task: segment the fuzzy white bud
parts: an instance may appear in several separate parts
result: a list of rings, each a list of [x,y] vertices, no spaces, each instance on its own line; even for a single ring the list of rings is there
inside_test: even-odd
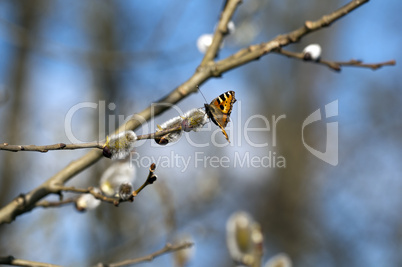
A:
[[[182,249],[173,254],[174,256],[175,266],[181,267],[182,266],[188,266],[188,264],[194,256],[195,252],[195,247],[193,246],[185,249]],[[194,243],[193,237],[187,234],[175,238],[175,242],[173,242],[179,244],[185,242]]]
[[[262,244],[262,235],[259,229],[259,225],[252,220],[251,216],[244,212],[236,212],[228,219],[226,227],[227,231],[226,240],[227,238],[227,246],[230,254],[233,259],[239,262],[245,263],[247,265],[251,265],[256,260],[255,255],[259,253],[256,251]]]
[[[306,60],[318,61],[320,59],[322,50],[320,45],[318,44],[311,44],[306,47],[305,47],[303,51],[305,61]]]
[[[124,200],[128,200],[132,196],[133,188],[132,184],[128,182],[121,184],[119,188],[119,195],[120,199]]]
[[[233,21],[229,21],[228,25],[227,26],[228,30],[228,34],[234,34],[236,29],[235,25]]]
[[[200,36],[197,41],[197,47],[200,52],[204,54],[211,45],[212,44],[213,36],[212,34],[204,34]]]
[[[118,159],[125,159],[128,155],[129,157],[130,153],[134,148],[137,138],[136,134],[132,131],[124,131],[112,136],[108,137],[104,148],[104,154],[105,156],[109,156],[113,159],[111,160]]]
[[[101,200],[95,198],[92,194],[88,193],[86,194],[82,194],[76,201],[76,206],[77,210],[81,211],[92,210],[99,206],[101,202]],[[98,193],[100,193],[100,190],[96,188],[93,190]]]
[[[200,109],[193,109],[189,111],[184,114],[184,118],[181,125],[182,125],[182,129],[186,132],[194,131],[198,131],[201,128],[208,122],[208,118],[204,109],[198,108]]]
[[[113,163],[110,167],[105,170],[101,177],[100,182],[100,188],[105,195],[110,196],[115,196],[119,194],[121,185],[127,183],[132,185],[135,180],[136,169],[134,164],[132,164],[128,161],[122,162],[118,161]]]
[[[233,21],[229,21],[227,25],[227,31],[228,29],[227,35],[230,35],[235,33],[236,27]],[[215,32],[218,25],[217,23],[214,28],[214,30]]]
[[[179,130],[172,132],[165,135],[161,137],[155,138],[155,140],[158,144],[163,145],[164,145],[178,141],[182,135],[182,130]],[[160,132],[161,131],[175,128],[181,126],[183,119],[180,115],[171,119],[158,126],[158,128],[156,132]]]
[[[244,256],[248,253],[251,247],[251,229],[252,220],[250,216],[244,212],[236,212],[229,218],[226,224],[226,241],[230,255],[231,255],[232,259],[239,261],[243,261]]]
[[[272,257],[265,263],[264,267],[292,267],[292,262],[290,258],[287,254],[283,253],[279,254],[278,254]]]

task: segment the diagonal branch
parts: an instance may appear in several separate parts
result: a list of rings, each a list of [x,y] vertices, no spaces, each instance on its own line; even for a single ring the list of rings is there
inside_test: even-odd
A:
[[[262,56],[272,52],[272,51],[296,42],[309,33],[316,31],[329,26],[333,23],[369,1],[370,0],[354,0],[330,14],[325,15],[316,21],[306,21],[303,26],[289,33],[275,37],[274,39],[268,42],[250,46],[239,51],[225,59],[218,61],[212,70],[214,76],[219,77],[222,73],[242,65],[251,61],[259,59]]]
[[[336,71],[341,71],[341,67],[344,66],[349,66],[365,68],[369,68],[373,70],[375,70],[385,66],[395,65],[396,64],[395,60],[386,61],[386,62],[370,64],[364,63],[360,60],[355,60],[353,59],[349,61],[344,62],[332,61],[328,61],[320,59],[321,60],[315,61],[309,61],[318,64],[325,65],[332,69]],[[304,54],[302,53],[293,52],[286,50],[282,49],[278,49],[274,51],[274,52],[285,56],[302,60],[306,60],[304,58]]]
[[[15,258],[12,256],[7,256],[5,257],[0,257],[0,264],[10,265],[15,266],[27,266],[32,267],[30,266],[41,267],[61,267],[60,265],[56,265],[45,263],[38,262],[20,259]]]
[[[243,0],[233,0],[231,1],[227,1],[223,11],[222,12],[219,22],[214,34],[212,43],[206,52],[200,66],[203,66],[209,63],[213,62],[217,55],[221,46],[224,37],[228,32],[227,26],[233,15],[237,7]]]

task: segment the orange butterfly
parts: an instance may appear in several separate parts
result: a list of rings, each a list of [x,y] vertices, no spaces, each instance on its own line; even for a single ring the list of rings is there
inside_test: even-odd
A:
[[[207,104],[203,105],[205,106],[206,113],[211,120],[219,127],[221,128],[222,132],[230,144],[230,141],[228,136],[224,128],[225,128],[230,120],[229,116],[230,116],[233,106],[236,101],[235,96],[235,91],[229,91],[222,94],[218,97],[213,100],[209,105]]]

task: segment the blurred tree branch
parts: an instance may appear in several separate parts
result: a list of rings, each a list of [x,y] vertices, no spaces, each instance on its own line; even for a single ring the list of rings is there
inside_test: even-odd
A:
[[[50,208],[51,207],[59,207],[64,205],[71,204],[75,203],[77,200],[77,198],[71,198],[67,199],[59,201],[46,201],[48,200],[41,201],[36,203],[36,207]]]
[[[161,256],[168,253],[172,253],[180,250],[187,249],[193,246],[193,243],[189,242],[183,242],[185,243],[173,245],[168,243],[161,249],[148,255],[141,257],[108,264],[103,263],[99,263],[95,266],[100,267],[116,267],[132,265],[149,261],[151,261],[157,257]],[[0,257],[0,264],[10,265],[15,266],[25,266],[48,267],[60,267],[60,265],[56,265],[45,263],[30,261],[21,259],[17,259],[12,256],[6,256],[4,257]]]
[[[214,34],[212,43],[209,48],[205,54],[200,66],[204,66],[213,62],[217,55],[221,46],[224,37],[228,32],[227,26],[233,15],[237,7],[243,0],[232,0],[230,1],[226,1],[216,30]]]
[[[61,194],[61,192],[70,192],[82,194],[90,194],[96,198],[97,199],[101,200],[101,201],[113,204],[117,206],[122,200],[112,197],[108,197],[97,191],[92,187],[87,188],[87,189],[72,187],[59,186],[54,189],[55,190],[59,191],[59,194]]]
[[[9,43],[22,49],[28,49],[53,59],[58,59],[66,61],[71,61],[75,63],[87,63],[94,68],[106,70],[113,70],[137,67],[137,68],[141,68],[142,65],[148,62],[152,62],[153,58],[157,56],[171,57],[171,55],[188,48],[188,45],[181,46],[166,52],[162,49],[158,49],[138,52],[134,51],[124,51],[109,49],[104,49],[100,48],[95,51],[86,51],[76,50],[63,44],[41,36],[40,38],[31,35],[26,28],[4,19],[5,18],[0,18],[0,24],[4,25],[7,30],[7,40]],[[104,64],[105,61],[109,61],[110,64]],[[141,64],[135,65],[137,62],[141,62]],[[33,43],[33,45],[26,45],[29,43]]]
[[[165,254],[175,252],[180,250],[189,248],[193,246],[193,243],[189,242],[185,242],[185,243],[174,245],[167,243],[164,248],[161,249],[157,251],[146,256],[141,257],[139,258],[131,259],[109,264],[100,263],[95,266],[99,267],[118,267],[123,266],[132,265],[149,261],[151,261],[157,257]]]
[[[32,267],[30,266],[41,267],[62,267],[59,265],[55,265],[47,263],[44,263],[26,260],[14,258],[13,256],[8,256],[4,257],[0,257],[0,264],[16,266],[27,266]]]
[[[126,200],[119,198],[112,197],[108,197],[96,190],[92,186],[86,189],[73,187],[60,186],[53,189],[58,192],[61,200],[59,201],[40,201],[34,206],[38,207],[42,207],[46,208],[51,207],[57,207],[68,204],[76,202],[78,198],[70,198],[62,201],[62,192],[71,192],[81,194],[90,194],[96,198],[104,202],[110,203],[117,206],[122,202],[133,201],[135,196],[136,196],[147,186],[154,183],[158,177],[154,173],[157,166],[153,163],[150,167],[148,176],[145,182],[136,190],[132,192],[132,197]]]
[[[220,44],[227,29],[227,25],[240,1],[238,0],[229,0],[226,5],[224,10],[221,15],[219,24],[215,32],[213,41],[200,65],[189,79],[172,91],[166,96],[158,101],[155,105],[150,106],[141,112],[133,115],[131,119],[121,126],[117,131],[134,130],[140,126],[142,122],[160,114],[169,109],[172,105],[177,103],[193,93],[197,92],[196,86],[201,85],[212,77],[218,77],[227,71],[248,63],[289,44],[296,42],[309,33],[319,30],[330,25],[355,9],[368,2],[368,0],[355,0],[316,21],[306,21],[303,26],[287,34],[277,36],[271,41],[264,43],[250,46],[241,50],[225,59],[215,62],[214,59],[220,46]],[[4,207],[0,211],[0,223],[11,223],[17,216],[32,210],[36,205],[39,200],[52,193],[57,193],[53,190],[55,185],[63,185],[73,177],[99,160],[103,156],[100,150],[94,149],[79,159],[72,162],[67,166],[45,182],[22,197],[18,197]]]

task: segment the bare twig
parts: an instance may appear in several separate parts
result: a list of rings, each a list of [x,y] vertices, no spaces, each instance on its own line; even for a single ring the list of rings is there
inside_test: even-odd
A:
[[[216,41],[214,39],[211,46],[206,55],[194,74],[189,79],[156,103],[137,114],[133,115],[131,119],[121,126],[117,131],[133,130],[141,126],[141,123],[170,109],[172,105],[177,103],[193,93],[197,92],[196,86],[201,85],[209,79],[213,77],[219,77],[225,72],[257,59],[277,49],[298,41],[303,37],[310,33],[321,29],[328,26],[357,8],[368,2],[368,0],[354,0],[332,13],[325,15],[320,19],[316,21],[306,21],[303,26],[287,34],[278,36],[269,42],[250,46],[241,50],[225,59],[214,62],[215,55],[214,51],[220,44],[220,40]],[[39,186],[23,196],[19,196],[0,210],[0,224],[12,222],[16,217],[33,209],[37,201],[54,192],[52,187],[56,184],[64,184],[73,177],[99,160],[102,156],[102,151],[98,149],[93,149],[81,158],[72,162],[67,166],[45,182]],[[220,38],[218,32],[225,28],[236,8],[240,0],[228,0],[225,8],[221,16],[214,38]]]
[[[104,147],[100,144],[98,143],[94,143],[72,144],[67,144],[61,143],[50,145],[39,146],[33,145],[11,145],[7,143],[2,143],[4,144],[0,144],[0,150],[13,151],[11,152],[26,151],[31,151],[40,152],[44,153],[49,151],[50,150],[73,150],[77,149],[96,148],[101,149]]]
[[[86,189],[73,187],[59,186],[54,185],[53,190],[61,194],[61,192],[69,192],[81,194],[92,194],[95,198],[100,200],[104,202],[110,203],[116,206],[118,206],[120,203],[129,201],[132,202],[135,196],[137,196],[147,185],[151,184],[156,181],[157,177],[154,173],[156,166],[153,162],[150,167],[148,176],[146,180],[142,186],[136,190],[132,192],[132,196],[128,199],[124,199],[112,197],[108,197],[96,190],[92,186]],[[53,207],[60,206],[65,204],[72,203],[76,201],[76,199],[70,199],[62,201],[54,202],[42,201],[36,204],[36,206],[47,207]]]
[[[375,70],[384,66],[394,65],[396,64],[395,60],[392,60],[380,63],[370,64],[364,63],[360,60],[355,60],[353,59],[349,61],[344,62],[328,61],[320,59],[321,60],[313,61],[309,61],[314,63],[319,64],[325,65],[332,69],[336,71],[340,71],[342,66],[349,66],[365,68],[369,68],[373,70]],[[285,56],[302,60],[306,60],[304,58],[304,54],[302,53],[298,53],[289,51],[282,49],[278,49],[273,52],[275,52]]]
[[[81,149],[92,148],[103,149],[104,145],[95,141],[94,143],[72,144],[67,144],[61,143],[50,145],[39,146],[33,145],[11,145],[7,143],[0,144],[0,150],[15,152],[22,151],[30,151],[46,153],[50,150],[70,150]],[[169,133],[181,130],[181,125],[177,127],[173,128],[155,132],[155,133],[146,134],[137,136],[138,140],[148,139],[152,139],[163,136]]]
[[[41,207],[45,208],[54,207],[59,207],[64,205],[71,204],[75,203],[77,200],[77,198],[71,198],[67,199],[59,201],[46,201],[48,200],[41,201],[37,203],[36,202],[36,207]]]
[[[132,265],[144,262],[151,261],[157,257],[167,253],[170,253],[189,248],[193,246],[193,243],[189,242],[184,242],[186,243],[178,244],[179,245],[166,244],[165,247],[157,251],[146,256],[145,256],[138,258],[126,260],[119,262],[108,264],[99,263],[96,267],[119,267],[123,266]]]
[[[10,265],[15,266],[25,266],[34,267],[32,266],[39,267],[61,267],[60,265],[56,265],[45,263],[38,262],[25,260],[21,259],[17,259],[12,256],[8,256],[4,257],[0,257],[0,264]]]
[[[96,199],[102,200],[101,201],[113,204],[117,206],[120,202],[124,202],[125,201],[117,198],[109,197],[108,197],[99,192],[92,187],[87,188],[87,189],[72,187],[60,186],[58,186],[53,189],[59,192],[69,192],[83,194],[89,194],[93,195]]]
[[[176,127],[168,129],[163,129],[165,130],[158,131],[154,133],[146,134],[137,136],[137,140],[149,139],[153,139],[164,136],[165,135],[174,132],[181,131],[182,129],[181,125]]]
[[[147,185],[151,184],[156,181],[157,177],[154,173],[156,167],[155,163],[152,163],[149,169],[149,173],[147,178],[143,185],[135,191],[133,192],[134,196],[138,195]]]
[[[293,31],[283,35],[279,35],[270,41],[265,43],[250,46],[239,51],[225,59],[219,61],[213,66],[211,66],[211,71],[213,76],[219,77],[222,73],[242,65],[274,51],[292,43],[298,42],[301,38],[310,33],[329,26],[333,23],[369,1],[370,0],[354,0],[339,9],[329,14],[322,16],[319,20],[313,21],[306,21],[303,26]]]

